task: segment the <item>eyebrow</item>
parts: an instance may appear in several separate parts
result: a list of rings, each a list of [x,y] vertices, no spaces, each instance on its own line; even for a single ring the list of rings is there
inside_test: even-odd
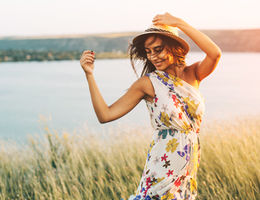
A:
[[[162,47],[164,45],[162,44],[159,45],[152,48],[154,49],[160,47]],[[148,49],[149,49],[151,48],[145,47],[143,48]]]

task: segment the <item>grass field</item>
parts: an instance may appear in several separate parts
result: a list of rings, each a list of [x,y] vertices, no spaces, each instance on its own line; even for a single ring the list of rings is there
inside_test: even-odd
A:
[[[58,133],[54,130],[45,129],[46,133],[46,138],[31,138],[27,145],[21,147],[13,143],[0,141],[0,200],[28,200],[32,199],[39,200],[110,200],[125,199],[137,189],[145,162],[146,154],[151,137],[151,129],[124,127],[119,126],[104,133],[96,133],[88,131],[81,133]],[[229,121],[212,121],[202,126],[200,139],[202,152],[200,165],[198,173],[198,200],[255,200],[260,199],[260,158],[259,154],[260,140],[260,117],[248,117]]]

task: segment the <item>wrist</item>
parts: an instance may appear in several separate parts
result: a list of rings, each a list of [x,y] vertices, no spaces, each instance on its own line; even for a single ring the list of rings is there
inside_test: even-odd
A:
[[[85,72],[85,75],[87,79],[94,77],[95,76],[91,73],[92,74],[88,73]]]
[[[189,25],[182,19],[180,17],[177,24],[177,26],[180,30],[181,29]]]

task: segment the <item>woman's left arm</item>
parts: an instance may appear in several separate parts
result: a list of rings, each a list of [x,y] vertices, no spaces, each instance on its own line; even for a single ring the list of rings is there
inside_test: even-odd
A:
[[[199,81],[200,81],[206,77],[212,72],[213,72],[217,65],[221,56],[221,51],[219,47],[206,35],[198,30],[194,28],[183,20],[179,18],[173,16],[168,13],[164,13],[166,14],[155,16],[153,20],[154,25],[166,25],[176,27],[180,29],[195,42],[202,51],[206,53],[206,57],[200,62],[197,63],[194,69],[195,69],[195,73],[198,80]]]

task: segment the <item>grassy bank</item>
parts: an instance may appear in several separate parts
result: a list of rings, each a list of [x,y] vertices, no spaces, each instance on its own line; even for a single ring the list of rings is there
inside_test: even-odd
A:
[[[0,50],[0,63],[3,62],[11,62],[32,61],[51,61],[72,60],[80,60],[80,59],[82,52],[77,50],[71,51],[46,51],[26,50]],[[116,52],[100,52],[96,53],[96,58],[99,59],[112,59],[127,58],[129,57],[126,52],[118,51],[114,51]]]
[[[118,127],[103,134],[86,131],[82,133],[58,133],[46,127],[46,140],[35,138],[31,139],[28,145],[21,148],[14,144],[2,142],[0,144],[0,199],[6,200],[10,199],[25,200],[34,199],[39,200],[43,199],[58,200],[106,200],[126,198],[135,191],[140,179],[146,157],[146,153],[151,137],[151,130],[142,128]],[[260,199],[260,159],[259,155],[260,137],[260,118],[249,118],[234,120],[229,122],[215,121],[202,126],[201,133],[201,140],[202,156],[198,176],[198,199],[217,200],[226,200],[230,199],[249,200]]]

